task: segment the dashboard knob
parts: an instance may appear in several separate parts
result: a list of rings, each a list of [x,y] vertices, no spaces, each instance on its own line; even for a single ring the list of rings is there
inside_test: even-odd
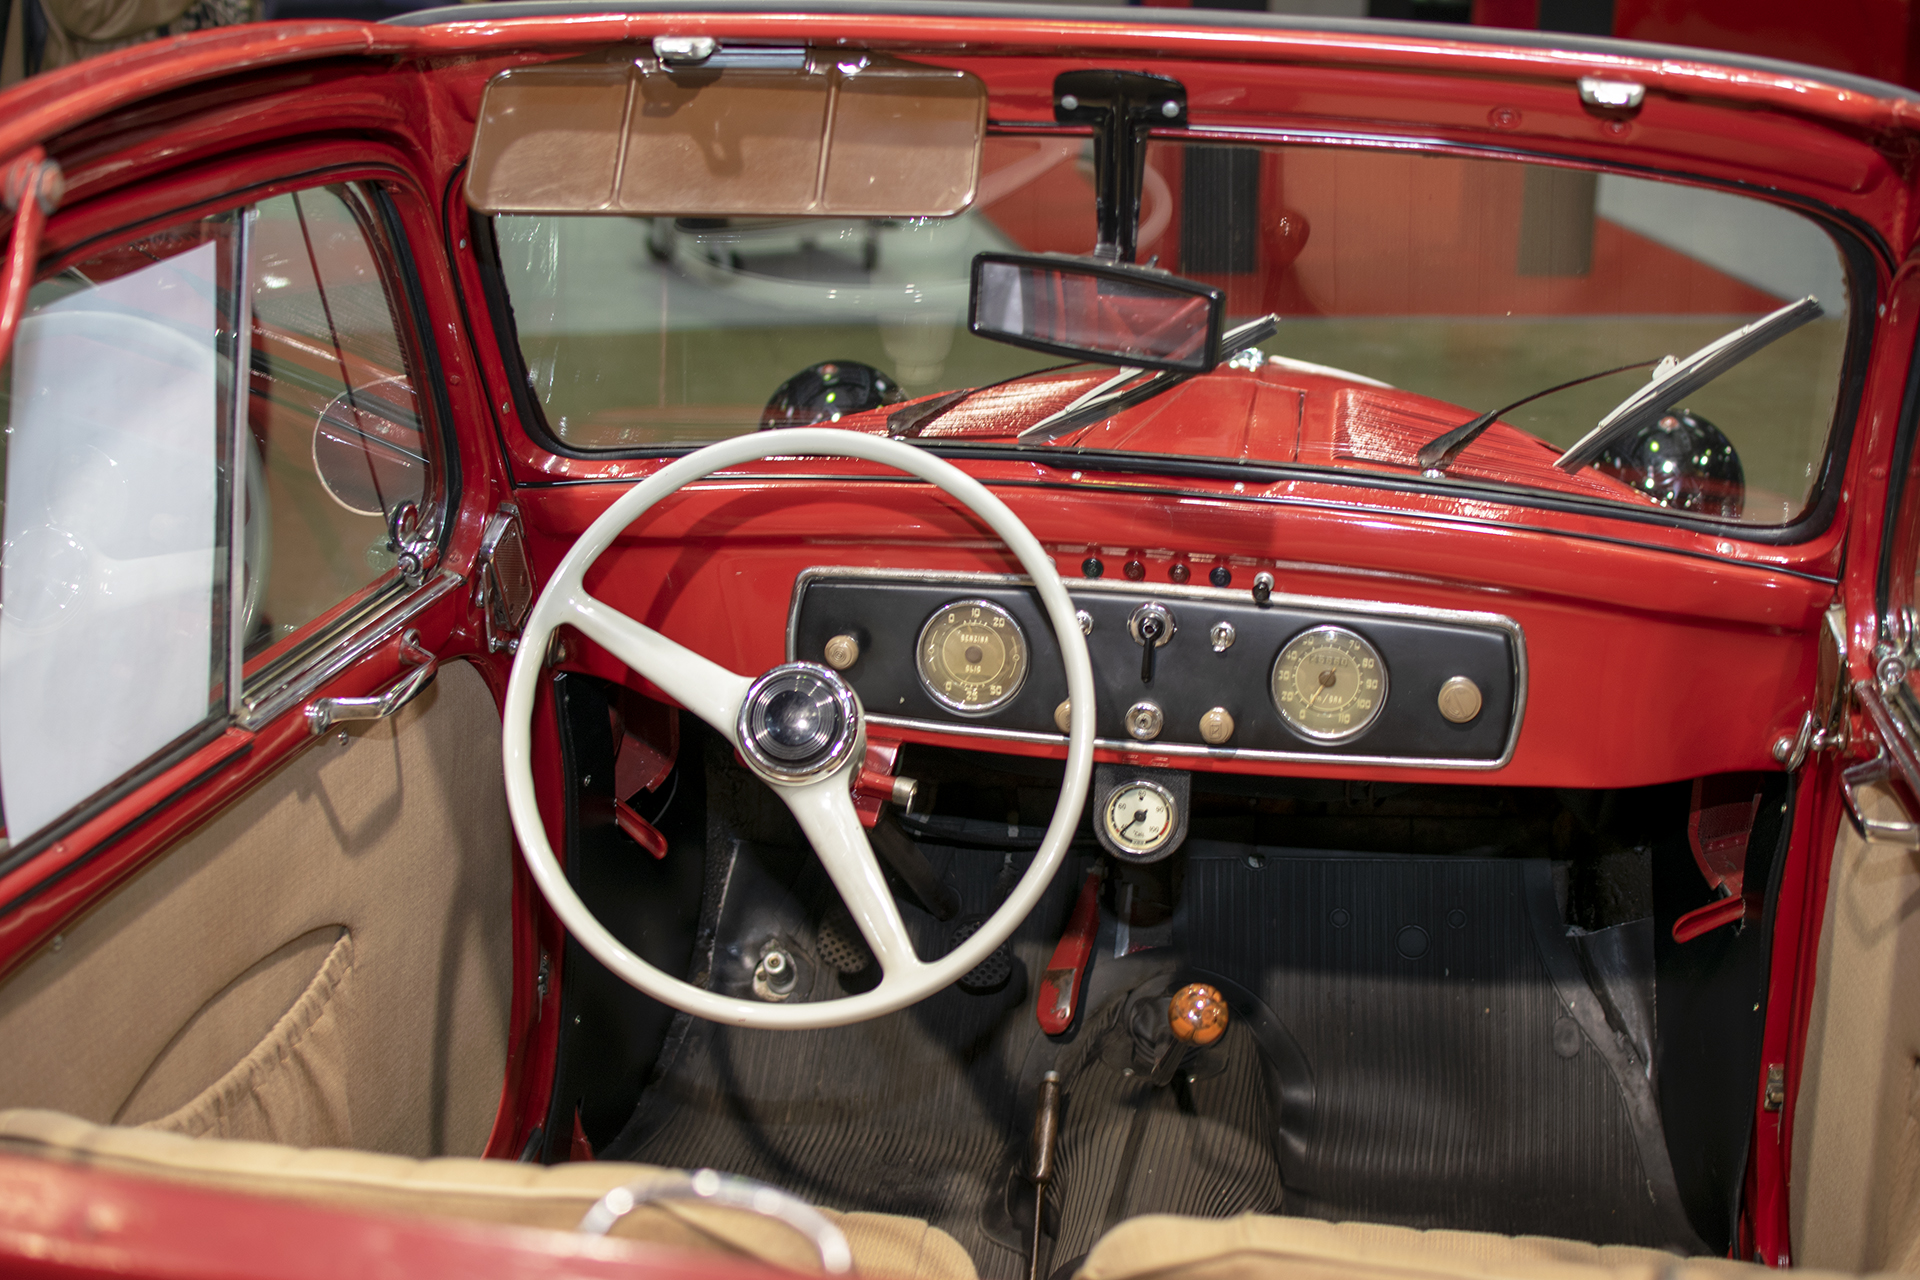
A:
[[[1219,990],[1209,984],[1195,983],[1182,988],[1171,997],[1168,1008],[1169,1026],[1177,1041],[1202,1047],[1213,1044],[1223,1036],[1229,1023],[1229,1005]]]
[[[1228,741],[1234,732],[1235,724],[1232,716],[1225,708],[1216,706],[1202,715],[1199,721],[1199,732],[1202,740],[1211,745],[1220,745]]]
[[[1160,707],[1149,701],[1141,701],[1131,706],[1126,714],[1125,721],[1129,734],[1138,740],[1149,741],[1158,737],[1163,726],[1164,716]]]
[[[1067,699],[1060,702],[1054,710],[1053,719],[1060,732],[1064,734],[1070,733],[1070,724],[1071,702]]]
[[[860,644],[855,636],[843,633],[834,636],[825,643],[824,650],[825,661],[835,670],[844,671],[855,663],[860,655]]]
[[[1453,723],[1464,724],[1476,718],[1482,709],[1483,696],[1477,684],[1469,678],[1462,676],[1455,676],[1446,681],[1441,687],[1437,700],[1439,709],[1444,718]]]

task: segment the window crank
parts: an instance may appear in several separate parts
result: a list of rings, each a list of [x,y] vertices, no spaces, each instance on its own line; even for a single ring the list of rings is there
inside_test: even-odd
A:
[[[324,734],[333,724],[353,720],[380,720],[392,716],[420,693],[433,679],[437,670],[437,656],[421,647],[417,630],[409,629],[401,637],[400,658],[416,667],[382,694],[364,697],[336,697],[319,699],[309,706],[306,713],[310,730],[314,735]]]

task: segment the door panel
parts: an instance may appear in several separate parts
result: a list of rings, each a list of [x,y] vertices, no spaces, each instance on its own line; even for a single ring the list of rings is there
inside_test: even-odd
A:
[[[1920,920],[1920,867],[1910,851],[1892,844],[1869,842],[1842,818],[1835,848],[1818,953],[1818,971],[1794,1124],[1791,1198],[1795,1264],[1852,1272],[1920,1269],[1920,1082]],[[1884,790],[1870,789],[1861,796],[1866,818],[1902,818],[1898,801]]]
[[[193,1101],[274,1035],[300,1040],[282,1021],[320,983],[327,996],[304,1019],[320,1033],[318,1074],[338,1077],[305,1091],[261,1078],[268,1102],[205,1131],[223,1136],[337,1145],[409,1155],[480,1154],[494,1120],[504,1070],[511,981],[511,842],[502,789],[499,718],[490,691],[470,664],[450,664],[421,696],[390,721],[357,724],[320,741],[105,900],[0,986],[0,1106],[44,1106],[98,1122],[149,1122]]]

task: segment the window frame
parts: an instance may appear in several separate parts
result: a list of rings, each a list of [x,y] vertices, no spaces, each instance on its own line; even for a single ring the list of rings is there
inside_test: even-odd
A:
[[[419,503],[424,528],[430,531],[431,555],[422,584],[410,587],[394,568],[303,626],[287,649],[247,673],[240,664],[239,618],[244,592],[227,590],[227,660],[221,682],[227,697],[174,740],[19,843],[0,841],[0,878],[28,864],[107,810],[215,745],[233,729],[257,731],[294,708],[465,582],[443,564],[458,518],[463,492],[459,450],[438,351],[428,337],[425,296],[403,205],[412,204],[416,222],[431,221],[433,207],[408,171],[395,163],[355,157],[330,160],[290,169],[283,153],[272,176],[236,186],[207,167],[157,189],[136,185],[105,197],[103,215],[84,205],[63,212],[49,227],[32,280],[36,284],[99,252],[188,221],[245,207],[275,195],[348,182],[361,183],[379,225],[367,229],[370,252],[380,271],[411,373],[430,455],[427,481]],[[219,517],[229,522],[228,571],[235,583],[242,549],[232,538],[244,507],[235,501],[234,449],[247,418],[235,408],[251,391],[251,358],[247,380],[233,377],[226,436],[218,443],[222,466]],[[226,750],[151,814],[248,754],[245,750]],[[251,354],[251,276],[241,291]],[[79,222],[82,230],[70,240],[59,234]]]

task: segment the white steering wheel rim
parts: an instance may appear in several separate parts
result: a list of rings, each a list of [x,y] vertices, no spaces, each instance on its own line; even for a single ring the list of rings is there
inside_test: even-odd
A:
[[[581,535],[557,567],[528,617],[508,683],[503,716],[504,774],[510,818],[533,880],[562,923],[587,951],[626,982],[670,1007],[722,1024],[767,1029],[804,1029],[845,1025],[893,1012],[949,986],[1000,946],[1032,911],[1064,862],[1084,804],[1092,769],[1094,689],[1088,653],[1073,604],[1046,551],[1007,506],[962,470],[919,448],[892,439],[833,428],[808,427],[765,432],[725,440],[683,457],[629,489]],[[582,583],[587,569],[642,513],[682,487],[728,467],[772,457],[852,457],[890,466],[940,487],[988,525],[1014,553],[1038,591],[1063,655],[1071,706],[1068,754],[1060,797],[1036,857],[1008,898],[973,935],[947,955],[929,963],[897,951],[904,930],[870,847],[854,813],[847,787],[864,754],[864,718],[852,757],[826,777],[799,787],[778,787],[845,899],[854,887],[870,910],[846,901],[883,968],[882,982],[866,993],[815,1003],[775,1004],[716,994],[675,978],[641,960],[598,921],[578,896],[550,846],[535,797],[531,759],[532,714],[550,637],[559,625],[575,626],[738,745],[734,721],[750,677],[737,676],[588,596]],[[858,841],[866,856],[858,887],[842,882],[853,869],[829,860],[820,840]],[[634,662],[635,654],[658,670],[676,668],[668,680]]]

